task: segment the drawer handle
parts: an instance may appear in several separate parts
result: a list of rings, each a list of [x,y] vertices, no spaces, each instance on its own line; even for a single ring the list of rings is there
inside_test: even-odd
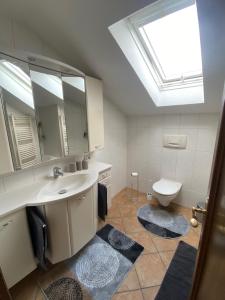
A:
[[[83,195],[79,197],[78,200],[81,201],[86,199],[86,195]]]
[[[9,221],[1,225],[0,231],[6,230],[7,226],[11,224],[12,222],[12,220],[9,220]]]

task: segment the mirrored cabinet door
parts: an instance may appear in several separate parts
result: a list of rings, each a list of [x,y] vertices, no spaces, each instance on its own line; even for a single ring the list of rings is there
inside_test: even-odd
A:
[[[61,74],[56,72],[51,71],[45,68],[30,66],[30,74],[31,78],[36,111],[37,127],[41,153],[42,161],[46,161],[62,157],[68,154],[67,135],[65,124],[63,90],[62,85]]]
[[[89,151],[88,140],[87,120],[86,97],[85,82],[83,77],[71,76],[66,75],[62,75],[63,88],[64,100],[64,107],[66,124],[68,140],[68,147],[69,155],[79,155]]]
[[[3,104],[3,108],[5,117],[5,123],[7,130],[12,159],[15,170],[23,169],[38,164],[40,161],[40,151],[35,116],[35,109],[31,83],[29,72],[28,64],[13,59],[9,59],[5,56],[0,56],[0,78],[1,96]]]

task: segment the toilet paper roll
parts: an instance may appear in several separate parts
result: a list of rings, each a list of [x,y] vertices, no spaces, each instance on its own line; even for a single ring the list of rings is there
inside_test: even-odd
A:
[[[133,177],[138,177],[139,176],[138,172],[132,172],[131,175]]]

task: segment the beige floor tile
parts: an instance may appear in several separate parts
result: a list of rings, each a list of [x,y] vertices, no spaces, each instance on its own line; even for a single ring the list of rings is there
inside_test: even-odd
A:
[[[127,195],[123,195],[121,196],[115,197],[112,202],[114,206],[115,205],[121,205],[132,204],[132,202],[128,197]]]
[[[199,235],[191,228],[188,234],[180,238],[180,240],[182,240],[187,243],[194,247],[198,248],[199,242]]]
[[[112,298],[112,300],[143,300],[143,296],[142,295],[141,290],[136,290],[138,291],[127,292],[119,293],[115,294]]]
[[[146,300],[154,300],[157,294],[160,287],[161,286],[156,286],[154,287],[153,287],[142,289],[143,299]]]
[[[168,269],[168,267],[174,255],[175,251],[167,251],[165,252],[159,252],[159,254],[163,262]]]
[[[31,299],[35,299],[36,294],[37,294],[39,289],[37,283],[38,274],[39,274],[38,270],[36,270],[33,272],[28,276],[22,280],[10,289],[10,293],[11,293],[13,299],[18,300]]]
[[[168,239],[154,236],[153,239],[153,243],[154,243],[156,247],[159,252],[162,251],[171,251],[176,249],[179,242],[179,239]]]
[[[202,232],[202,228],[203,230],[202,225],[202,224],[199,223],[198,227],[192,228],[193,231],[200,237],[200,236]]]
[[[136,232],[145,231],[144,227],[139,223],[137,217],[125,217],[124,219],[123,217],[123,222],[125,230],[127,233]]]
[[[138,277],[140,282],[141,288],[149,287],[153,286],[160,285],[165,274],[166,269],[158,253],[151,253],[153,254],[148,254],[140,256],[135,265]]]
[[[121,217],[120,210],[118,205],[113,204],[112,206],[108,211],[107,218],[119,218]]]
[[[144,249],[143,254],[152,253],[158,252],[152,240],[151,235],[150,233],[146,231],[141,231],[143,232],[134,233],[130,233],[129,236],[138,243],[144,247]]]
[[[133,266],[133,269],[132,269],[124,280],[122,284],[118,290],[118,292],[130,291],[140,289],[140,286],[136,271],[136,270]]]
[[[125,230],[122,219],[120,218],[114,218],[110,219],[110,218],[108,219],[107,217],[106,222],[106,223],[110,224],[114,227],[120,231],[124,232]]]
[[[119,208],[121,216],[122,217],[130,217],[135,216],[136,218],[137,213],[137,209],[135,205],[133,204],[128,204],[124,205],[121,205]]]

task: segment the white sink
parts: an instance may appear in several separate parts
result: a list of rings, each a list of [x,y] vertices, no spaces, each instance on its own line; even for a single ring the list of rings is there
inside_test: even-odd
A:
[[[37,196],[38,200],[44,201],[48,200],[48,201],[66,198],[73,195],[81,192],[90,187],[93,183],[93,175],[89,173],[76,173],[72,174],[67,174],[63,176],[56,179],[50,179],[50,182],[45,185],[40,191]]]

